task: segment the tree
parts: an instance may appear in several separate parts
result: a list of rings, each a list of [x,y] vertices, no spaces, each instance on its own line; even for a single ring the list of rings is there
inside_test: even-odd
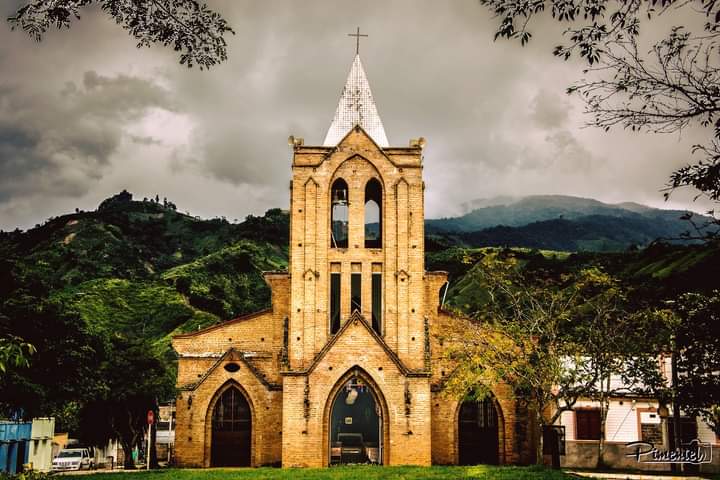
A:
[[[666,397],[666,382],[658,365],[658,356],[662,353],[667,341],[667,326],[670,318],[665,311],[648,310],[630,311],[625,287],[613,278],[596,268],[584,269],[582,275],[571,287],[575,292],[576,305],[571,314],[566,338],[571,344],[569,350],[576,354],[573,363],[580,372],[579,377],[592,380],[583,385],[578,385],[582,396],[597,401],[600,407],[600,432],[598,444],[597,467],[605,467],[604,459],[606,435],[606,422],[611,399],[628,395],[638,395],[660,398]]]
[[[566,60],[577,54],[590,65],[583,73],[591,75],[569,87],[568,92],[580,95],[590,116],[589,124],[606,130],[618,126],[635,131],[672,134],[694,124],[713,129],[706,144],[693,146],[692,153],[701,157],[672,173],[665,192],[666,198],[674,190],[681,187],[693,187],[714,201],[720,200],[720,68],[718,60],[720,49],[720,3],[716,0],[617,0],[613,1],[579,0],[480,0],[481,4],[489,8],[501,20],[494,38],[519,39],[524,46],[531,38],[530,28],[532,19],[547,10],[555,21],[568,26],[563,35],[568,40],[554,49],[554,55]],[[704,22],[704,32],[693,32],[682,26],[676,26],[645,55],[639,44],[641,26],[670,10],[683,9],[689,22],[693,15]]]
[[[13,29],[20,28],[38,42],[51,27],[62,28],[69,28],[74,19],[80,19],[80,13],[83,8],[96,4],[118,24],[128,31],[138,42],[137,47],[148,47],[154,43],[170,46],[180,54],[180,63],[189,66],[198,65],[201,70],[217,65],[227,59],[227,46],[224,36],[227,32],[235,34],[224,18],[219,14],[209,9],[205,3],[198,0],[149,0],[145,1],[127,0],[28,0],[8,21]]]
[[[0,338],[0,374],[5,373],[9,367],[28,367],[30,362],[30,357],[35,351],[34,346],[13,335],[7,335]]]
[[[678,318],[675,340],[677,353],[677,368],[678,372],[677,399],[678,406],[691,415],[702,417],[715,433],[720,436],[720,313],[720,291],[716,290],[710,294],[687,293],[679,297],[673,306]]]
[[[630,314],[625,309],[626,300],[617,281],[595,268],[564,276],[558,280],[524,275],[513,255],[503,258],[493,252],[478,262],[479,287],[484,291],[485,301],[472,315],[473,321],[443,334],[448,358],[456,367],[445,382],[445,391],[456,396],[471,391],[478,399],[488,395],[491,390],[502,384],[510,386],[519,401],[525,402],[539,426],[554,425],[564,411],[571,411],[580,398],[597,399],[605,409],[600,421],[604,424],[610,396],[620,393],[646,393],[650,390],[657,391],[664,386],[655,359],[657,342],[650,342],[644,327],[658,320],[655,315]],[[536,445],[536,460],[542,462],[542,445],[540,441]],[[621,377],[622,385],[610,382],[611,377]],[[602,458],[604,445],[600,442],[598,459]]]
[[[110,440],[119,440],[124,452],[126,470],[135,468],[132,458],[132,449],[140,443],[147,428],[146,417],[148,410],[158,411],[158,401],[174,397],[175,375],[149,341],[114,336],[109,353],[99,366],[97,374],[104,380],[104,388],[99,395],[83,404],[80,410],[80,435],[82,439],[94,445],[105,445]]]
[[[479,287],[484,293],[484,301],[472,315],[473,321],[443,333],[447,357],[455,366],[444,385],[446,392],[454,396],[471,393],[480,400],[501,384],[509,385],[518,397],[534,414],[534,423],[544,426],[554,423],[563,411],[571,409],[578,397],[571,392],[581,380],[574,376],[575,370],[563,358],[567,356],[566,343],[562,337],[562,324],[567,321],[573,299],[565,297],[562,291],[549,282],[533,283],[523,276],[513,255],[502,259],[496,252],[483,257],[474,267],[479,278]],[[536,445],[536,462],[542,462],[542,446],[539,441]],[[548,418],[547,413],[552,409],[553,413]]]
[[[0,391],[4,392],[0,399],[0,416],[21,411],[25,417],[44,416],[58,416],[58,429],[65,429],[76,423],[75,408],[68,408],[71,403],[80,403],[90,398],[94,398],[101,387],[101,379],[96,373],[96,362],[104,356],[104,341],[99,335],[88,331],[77,316],[65,312],[57,303],[22,292],[17,292],[13,298],[0,305],[6,321],[5,328],[32,344],[35,350],[30,362],[8,366],[7,371],[0,378]]]

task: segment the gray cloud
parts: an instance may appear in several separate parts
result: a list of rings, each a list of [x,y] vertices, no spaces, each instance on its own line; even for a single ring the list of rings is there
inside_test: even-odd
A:
[[[543,19],[535,25],[533,40],[523,49],[516,43],[492,40],[497,20],[477,2],[438,2],[430,0],[355,1],[215,0],[212,5],[228,19],[238,34],[229,38],[229,61],[207,73],[184,68],[169,48],[136,49],[134,40],[96,9],[87,9],[69,31],[51,32],[40,45],[0,24],[0,228],[24,227],[73,208],[94,208],[101,200],[125,187],[140,196],[160,194],[197,215],[239,218],[277,206],[287,208],[291,155],[285,139],[291,134],[305,138],[306,144],[321,143],[331,120],[354,53],[354,40],[346,36],[358,26],[371,36],[361,42],[361,55],[391,144],[400,146],[421,135],[429,140],[425,153],[426,209],[428,217],[458,213],[463,202],[500,195],[544,193],[574,194],[610,201],[631,200],[663,206],[660,190],[670,172],[687,160],[690,144],[703,139],[702,134],[688,129],[681,138],[583,129],[582,104],[564,94],[565,87],[582,74],[580,64],[556,60],[551,53],[561,28]],[[684,196],[671,206],[691,205]]]
[[[173,109],[168,93],[151,81],[122,75],[106,77],[89,70],[84,75],[81,87],[69,81],[60,92],[37,92],[21,84],[4,85],[0,90],[0,202],[30,193],[46,195],[80,196],[92,188],[93,182],[101,178],[122,139],[127,124],[140,118],[151,108]]]
[[[562,127],[568,122],[571,105],[566,99],[554,92],[542,89],[534,97],[531,104],[532,111],[530,116],[540,127],[549,129]]]

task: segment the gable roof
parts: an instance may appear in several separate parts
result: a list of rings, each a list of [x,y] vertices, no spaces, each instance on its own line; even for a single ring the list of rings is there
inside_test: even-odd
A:
[[[425,370],[417,370],[409,369],[376,331],[370,326],[365,318],[359,311],[355,310],[334,336],[325,345],[318,353],[309,367],[304,370],[281,371],[281,375],[294,376],[302,376],[311,374],[325,356],[350,327],[357,324],[362,325],[373,338],[381,347],[403,375],[410,377],[429,377],[432,372]]]
[[[261,372],[250,362],[246,359],[244,353],[231,347],[222,355],[218,359],[197,381],[178,387],[179,390],[190,391],[196,390],[217,368],[224,360],[235,360],[243,363],[266,388],[270,390],[282,390],[282,386],[278,384],[269,382]]]
[[[381,120],[362,64],[359,55],[355,55],[353,62],[344,87],[339,100],[335,115],[323,143],[324,146],[336,146],[347,132],[357,125],[361,125],[371,138],[381,147],[388,147],[389,143]]]

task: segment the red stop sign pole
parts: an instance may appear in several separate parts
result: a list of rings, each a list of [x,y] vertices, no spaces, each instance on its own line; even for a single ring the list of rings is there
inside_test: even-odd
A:
[[[147,415],[147,421],[148,427],[147,440],[146,463],[146,469],[149,470],[150,468],[150,457],[151,439],[151,435],[152,425],[154,422],[154,413],[152,410],[148,410]]]

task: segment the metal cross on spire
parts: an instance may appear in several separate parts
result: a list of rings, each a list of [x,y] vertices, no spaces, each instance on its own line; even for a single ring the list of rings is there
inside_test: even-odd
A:
[[[360,30],[358,26],[357,29],[356,33],[352,34],[348,34],[348,36],[355,37],[356,37],[356,55],[360,54],[359,53],[359,45],[360,37],[368,37],[368,35],[366,34],[360,34]]]

